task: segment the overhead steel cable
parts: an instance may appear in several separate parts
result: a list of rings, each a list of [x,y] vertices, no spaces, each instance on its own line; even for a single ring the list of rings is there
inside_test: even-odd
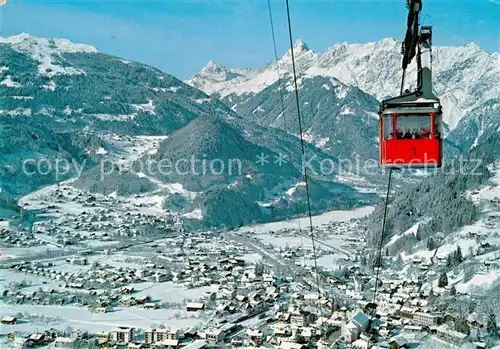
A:
[[[267,1],[268,6],[268,10],[270,23],[271,33],[273,45],[275,62],[276,64],[278,88],[280,100],[281,110],[281,114],[280,114],[283,118],[283,122],[285,131],[289,134],[286,117],[283,89],[282,81],[280,72],[279,61],[277,50],[276,39],[271,4],[271,0]],[[293,200],[295,201],[295,209],[298,226],[299,231],[302,231],[300,219],[298,204],[297,200]],[[287,149],[288,156],[291,163],[292,157],[291,150]],[[302,253],[304,250],[304,246],[302,234],[300,234],[302,250]],[[305,255],[303,255],[303,263],[305,266]]]
[[[295,93],[296,105],[298,119],[300,139],[304,180],[306,192],[310,231],[310,236],[312,244],[314,265],[318,294],[319,295],[321,294],[321,290],[317,264],[316,252],[314,238],[314,232],[312,220],[312,214],[310,200],[309,186],[307,172],[307,168],[305,165],[305,148],[302,127],[302,122],[300,110],[300,105],[298,89],[296,68],[294,50],[292,30],[290,11],[289,0],[286,0],[287,19],[288,27],[289,40],[291,55],[294,89]]]
[[[375,283],[375,287],[373,299],[373,303],[376,303],[376,299],[378,288],[381,267],[382,267],[381,262],[383,245],[385,233],[385,229],[387,213],[389,198],[391,187],[392,173],[395,168],[390,167],[389,172],[389,176],[387,189],[384,208],[382,227],[378,249],[378,253],[376,263],[377,270],[376,274]]]

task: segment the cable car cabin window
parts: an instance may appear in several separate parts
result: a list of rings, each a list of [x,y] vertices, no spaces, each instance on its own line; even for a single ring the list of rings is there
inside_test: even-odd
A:
[[[392,115],[387,115],[389,116],[384,116],[382,122],[383,120],[383,136],[385,140],[389,140],[394,138],[393,123],[393,119]]]
[[[421,114],[417,115],[398,115],[396,122],[396,131],[398,139],[415,139],[430,138],[431,132],[431,119],[430,115]]]
[[[434,138],[439,139],[441,139],[442,127],[441,129],[442,121],[442,117],[441,115],[437,115],[435,116],[434,129]]]

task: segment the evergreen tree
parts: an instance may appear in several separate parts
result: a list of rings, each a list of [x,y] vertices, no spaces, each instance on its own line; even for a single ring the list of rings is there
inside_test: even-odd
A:
[[[455,265],[460,264],[463,260],[463,258],[460,246],[458,246],[457,249],[454,254],[454,259]]]
[[[455,296],[457,292],[455,285],[454,284],[451,288],[450,293],[452,296]]]
[[[447,255],[446,260],[446,269],[449,270],[453,267],[453,263],[451,255]]]
[[[490,311],[487,316],[486,323],[486,327],[487,333],[491,336],[497,336],[498,334],[498,329],[497,325],[496,316],[492,309]]]
[[[433,238],[432,237],[427,240],[427,249],[430,250],[434,250],[436,248],[435,243]]]
[[[363,267],[367,265],[367,260],[365,256],[363,256],[365,255],[361,256],[360,263],[362,267],[363,265]]]
[[[418,240],[416,241],[421,241],[423,240],[422,233],[420,229],[418,229],[415,235],[415,238]]]
[[[455,331],[460,332],[465,334],[470,335],[470,327],[468,322],[464,315],[460,315],[455,321]]]
[[[448,280],[447,275],[446,273],[442,273],[439,279],[438,283],[438,287],[442,288],[447,286],[448,284]]]

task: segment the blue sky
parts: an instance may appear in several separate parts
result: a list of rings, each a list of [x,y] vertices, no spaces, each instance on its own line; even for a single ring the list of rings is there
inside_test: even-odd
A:
[[[0,8],[2,23],[2,37],[25,32],[39,36],[63,38],[96,46],[100,51],[150,64],[183,79],[197,72],[211,59],[233,67],[255,67],[272,60],[274,56],[266,0],[91,0],[81,1],[67,0],[61,1],[43,0],[8,0],[7,4]],[[362,0],[291,0],[294,40],[300,38],[313,50],[320,52],[338,42],[360,42],[377,41],[385,37],[400,39],[404,36],[407,11],[403,0],[394,1]],[[423,0],[424,23],[432,23],[434,27],[434,45],[461,45],[473,41],[488,52],[500,51],[500,0]],[[271,0],[279,51],[280,55],[286,51],[288,43],[286,21],[285,0]]]

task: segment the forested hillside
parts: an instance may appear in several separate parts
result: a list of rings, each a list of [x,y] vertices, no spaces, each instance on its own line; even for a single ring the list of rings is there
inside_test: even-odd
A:
[[[478,219],[481,208],[473,203],[467,196],[467,192],[488,183],[494,174],[491,170],[491,166],[500,159],[500,153],[496,150],[500,145],[500,137],[499,133],[493,133],[477,147],[464,157],[457,157],[449,162],[436,174],[425,179],[420,183],[407,188],[400,189],[393,193],[389,203],[384,241],[388,242],[391,238],[404,232],[415,224],[420,223],[416,235],[408,234],[398,240],[397,244],[390,247],[395,251],[399,251],[419,241],[424,241],[429,237],[436,234],[441,234],[445,236],[463,226],[471,224]],[[368,220],[373,229],[370,236],[370,241],[374,244],[380,242],[380,230],[382,225],[383,211],[383,206],[381,203]]]

